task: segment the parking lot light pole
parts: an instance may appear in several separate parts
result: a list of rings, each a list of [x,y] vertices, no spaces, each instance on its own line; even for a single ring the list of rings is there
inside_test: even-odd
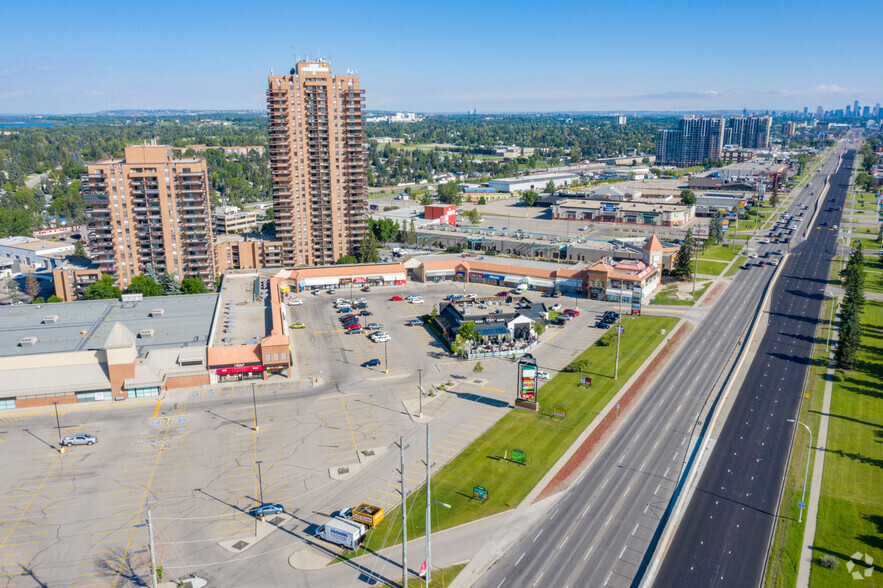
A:
[[[418,369],[418,380],[419,402],[419,417],[421,418],[423,417],[422,402],[423,393],[422,388],[422,369]]]
[[[55,413],[57,425],[57,427],[59,442],[62,440],[61,432],[60,427],[60,423],[58,411],[57,406],[58,402],[53,402]]]
[[[795,422],[803,426],[809,434],[810,439],[805,474],[803,489],[800,505],[798,522],[802,522],[802,514],[805,507],[805,495],[811,451],[812,447],[812,431],[808,426],[799,420],[791,419],[786,419],[788,422],[795,423]]]
[[[258,476],[259,488],[259,495],[261,504],[265,503],[264,502],[262,487],[262,481],[261,468],[262,460],[258,460],[256,463]]]
[[[826,352],[828,352],[830,343],[831,333],[833,326],[833,318],[837,304],[837,300],[835,295],[829,291],[826,291],[826,294],[832,296],[832,304],[829,322],[829,327],[827,331],[826,344]]]
[[[253,383],[252,386],[253,405],[254,417],[254,425],[253,429],[256,433],[259,431],[258,418],[256,408],[256,403],[255,392],[256,384]]]
[[[387,374],[389,373],[388,366],[388,349],[387,345],[388,341],[384,339],[384,347],[385,359],[384,363],[385,373]]]

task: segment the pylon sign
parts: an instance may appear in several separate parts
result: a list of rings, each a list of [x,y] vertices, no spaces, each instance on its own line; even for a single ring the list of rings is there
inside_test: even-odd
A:
[[[522,358],[517,365],[517,370],[518,374],[516,388],[516,407],[537,411],[539,407],[537,393],[537,366],[535,360]]]

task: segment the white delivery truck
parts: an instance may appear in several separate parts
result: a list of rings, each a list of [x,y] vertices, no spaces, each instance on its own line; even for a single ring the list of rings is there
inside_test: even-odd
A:
[[[328,521],[318,529],[317,535],[324,540],[340,545],[349,549],[356,549],[366,534],[366,529],[365,525],[351,520],[347,520],[340,518],[333,518]]]

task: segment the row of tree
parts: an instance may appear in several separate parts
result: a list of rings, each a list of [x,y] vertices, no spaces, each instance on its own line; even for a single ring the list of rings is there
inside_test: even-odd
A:
[[[862,250],[860,246],[853,249],[846,267],[841,273],[841,279],[845,292],[840,311],[840,323],[838,331],[838,342],[835,354],[835,366],[839,369],[851,369],[855,367],[862,336],[860,319],[864,304],[864,259]]]
[[[134,277],[125,293],[139,293],[146,297],[185,294],[202,294],[210,291],[199,277],[186,277],[179,283],[169,272],[163,272],[158,278],[153,275],[141,275]],[[87,300],[108,299],[119,298],[122,293],[121,289],[115,285],[112,278],[109,274],[104,274],[100,280],[88,286],[83,293],[83,298]]]

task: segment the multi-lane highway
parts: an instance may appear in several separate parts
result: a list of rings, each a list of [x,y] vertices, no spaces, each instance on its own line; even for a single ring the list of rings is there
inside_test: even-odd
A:
[[[836,208],[844,206],[854,153],[848,152],[837,172],[831,177],[830,186],[808,239],[792,251],[772,292],[769,323],[755,359],[750,368],[709,461],[702,475],[654,584],[658,586],[756,586],[760,584],[795,425],[785,421],[797,417],[825,286],[836,247],[837,226],[842,213]]]
[[[774,273],[770,266],[741,271],[716,304],[713,311],[698,326],[580,478],[551,509],[548,517],[516,541],[477,584],[495,588],[503,585],[538,586],[628,586],[639,580],[647,553],[677,483],[696,425],[707,399],[719,391],[732,364],[763,291]],[[790,207],[795,214],[801,204],[810,204],[810,212],[824,185],[824,175],[834,172],[840,153],[833,155]],[[756,250],[778,249],[779,245],[759,245]],[[811,214],[799,226],[805,228]]]

